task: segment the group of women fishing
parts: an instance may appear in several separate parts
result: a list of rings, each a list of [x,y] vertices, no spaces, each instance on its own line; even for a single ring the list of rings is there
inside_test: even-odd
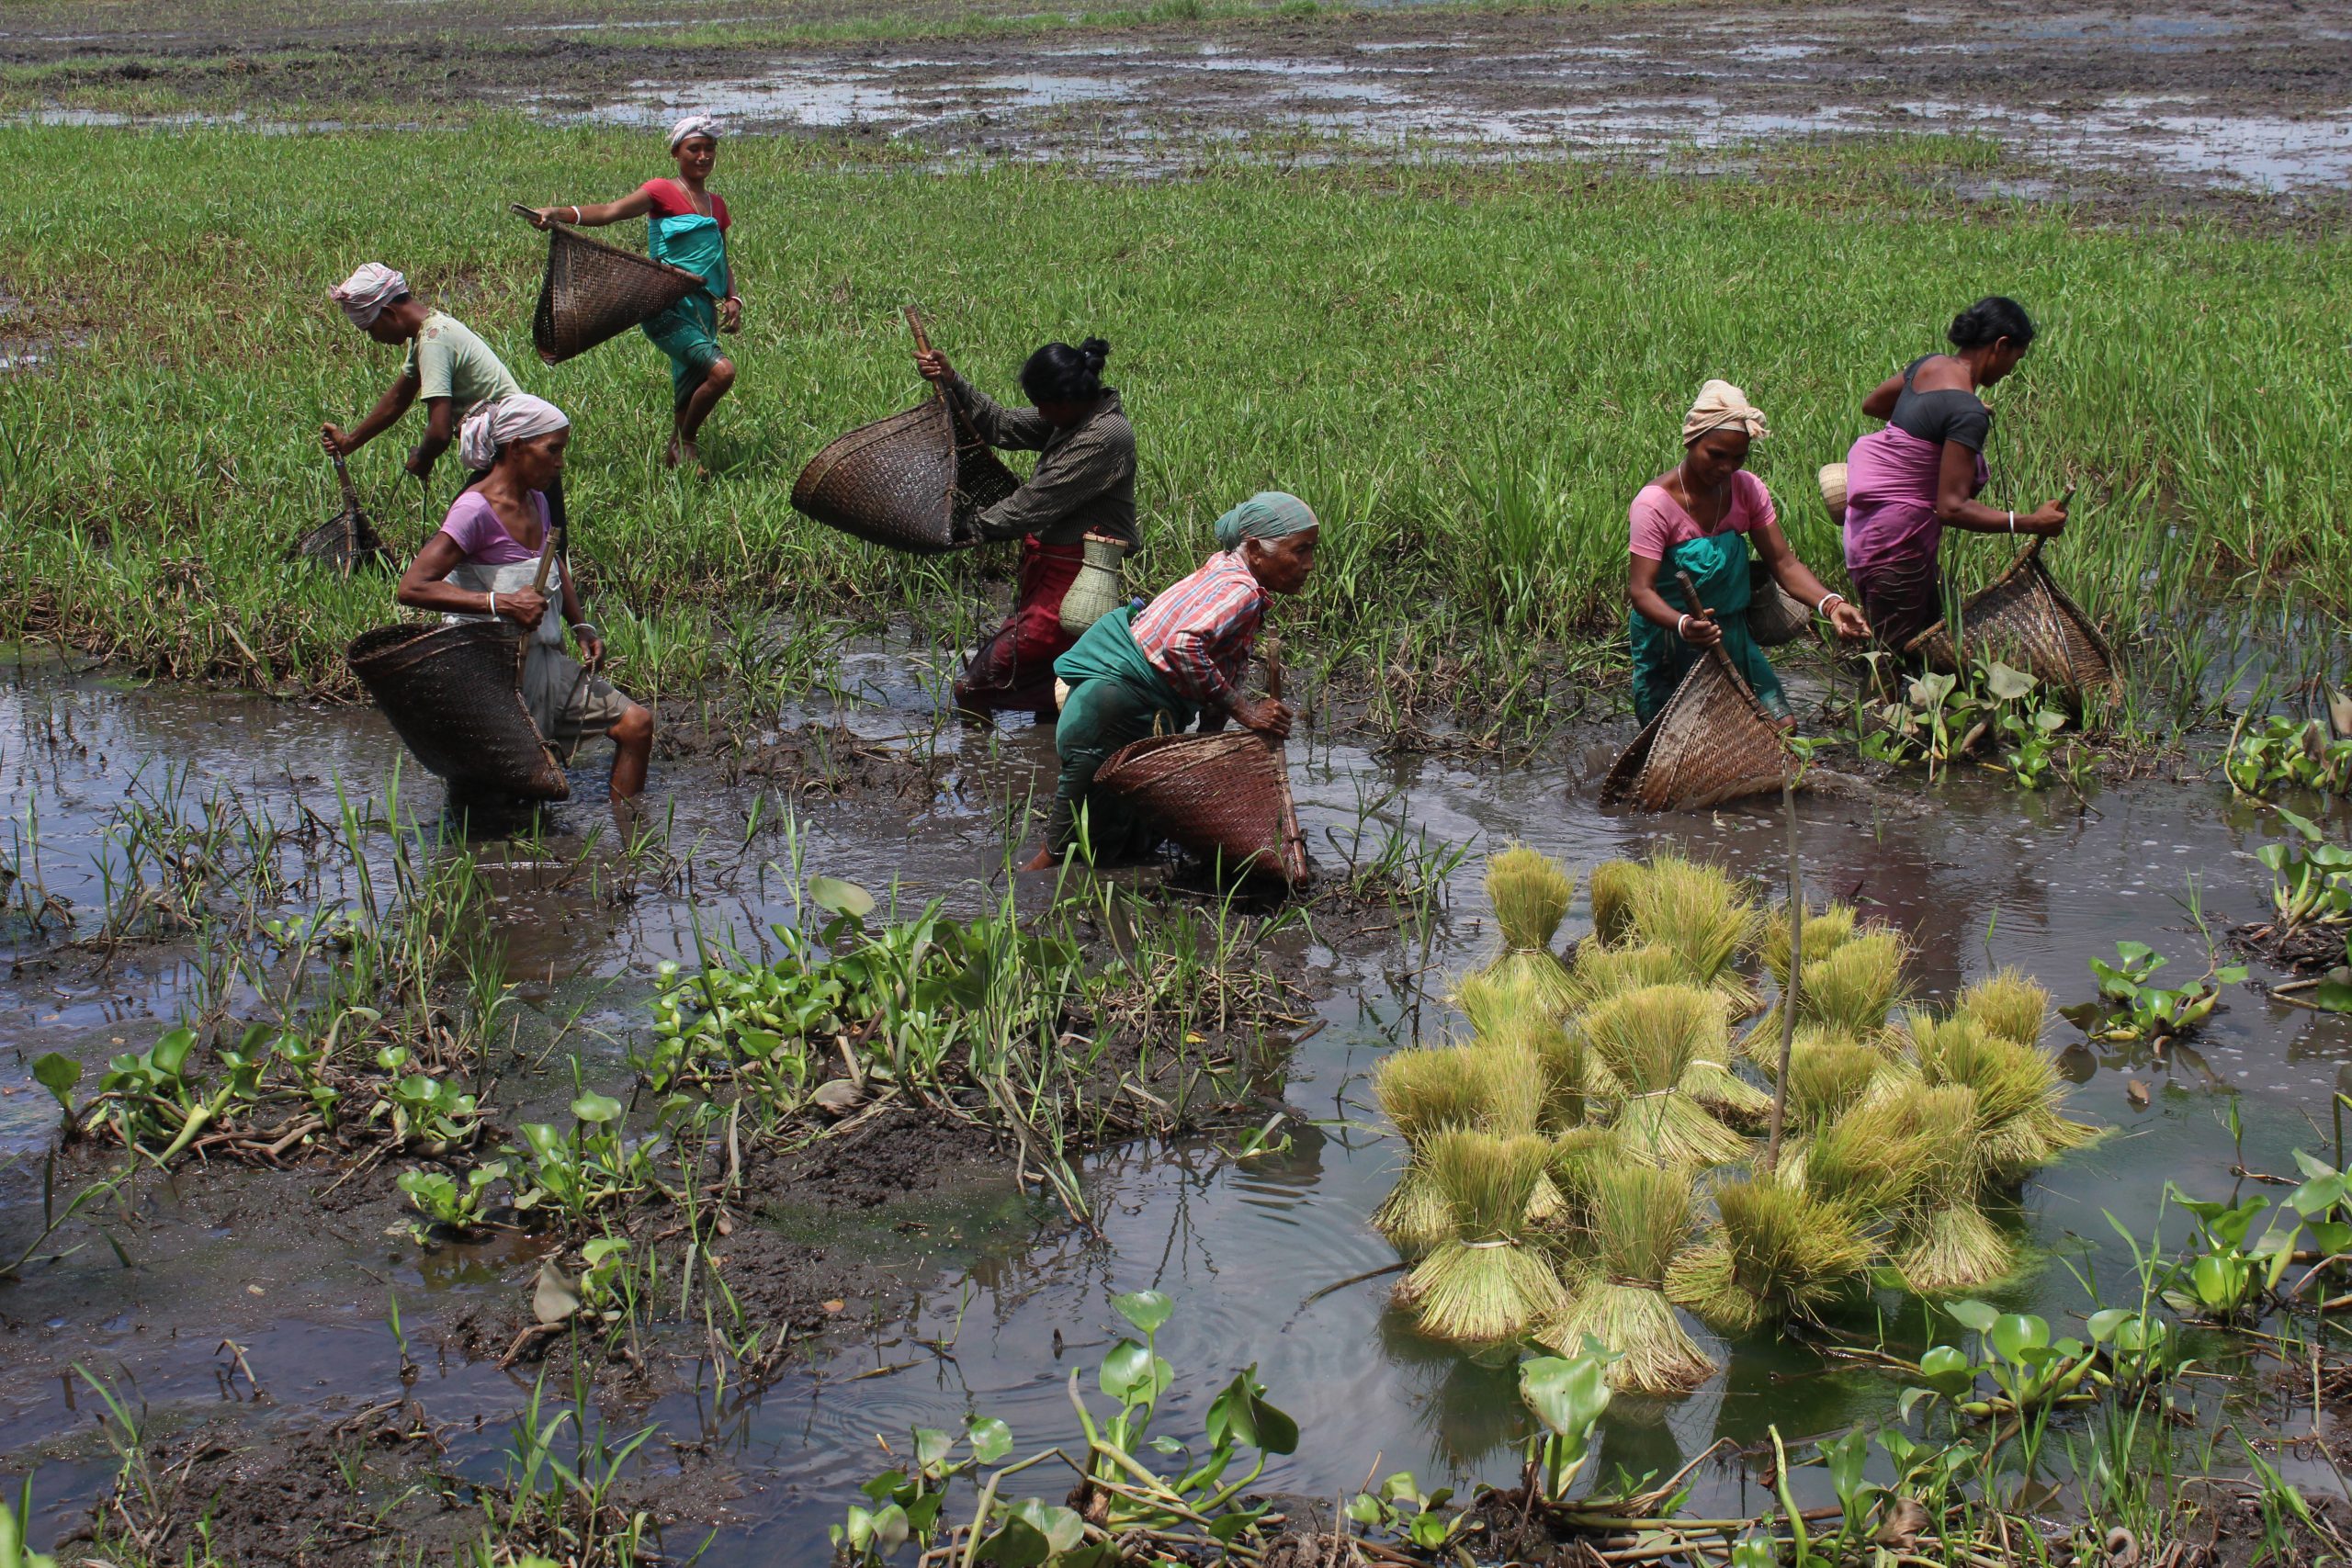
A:
[[[1272,595],[1300,592],[1313,570],[1320,524],[1305,502],[1279,491],[1253,495],[1216,522],[1216,552],[1171,588],[1071,630],[1061,610],[1091,544],[1124,553],[1137,545],[1135,435],[1117,390],[1102,380],[1109,345],[1093,338],[1038,348],[1018,374],[1028,407],[1001,407],[926,347],[915,367],[959,405],[967,426],[993,446],[1037,454],[1027,479],[975,520],[981,539],[1022,542],[1012,612],[970,660],[953,694],[966,714],[1026,710],[1055,725],[1061,769],[1037,869],[1080,841],[1099,856],[1147,846],[1154,830],[1092,786],[1096,771],[1123,745],[1154,733],[1237,724],[1279,740],[1293,720],[1282,702],[1246,695],[1242,682]],[[1855,443],[1848,463],[1844,563],[1861,604],[1826,587],[1787,544],[1768,491],[1745,467],[1768,422],[1737,387],[1710,379],[1683,420],[1681,460],[1643,487],[1631,504],[1628,589],[1636,715],[1646,723],[1703,649],[1720,646],[1768,708],[1788,715],[1780,682],[1747,626],[1751,582],[1758,573],[1812,608],[1841,639],[1900,646],[1939,613],[1939,546],[1943,528],[2050,536],[2065,525],[2064,499],[2022,514],[1982,502],[1991,412],[1976,394],[2013,371],[2034,340],[2034,326],[2015,301],[1991,297],[1962,311],[1949,332],[1952,353],[1926,355],[1863,399],[1863,413],[1885,425]],[[600,733],[614,739],[613,796],[641,791],[653,732],[652,716],[595,672],[605,648],[560,559],[539,564],[564,519],[561,475],[571,421],[551,403],[529,394],[478,335],[414,296],[399,272],[371,262],[330,291],[354,324],[381,344],[407,346],[401,370],[368,416],[349,431],[324,425],[322,444],[337,457],[356,450],[424,401],[426,428],[405,467],[423,479],[454,441],[467,477],[443,524],[399,578],[399,602],[454,617],[506,617],[532,635],[524,683],[551,742],[566,746]],[[695,274],[704,286],[642,328],[671,361],[674,412],[664,460],[694,468],[698,431],[736,378],[718,335],[740,330],[744,307],[728,255],[727,203],[707,186],[718,150],[716,122],[690,115],[668,135],[676,172],[612,201],[541,207],[533,221],[594,226],[645,217],[651,256]]]

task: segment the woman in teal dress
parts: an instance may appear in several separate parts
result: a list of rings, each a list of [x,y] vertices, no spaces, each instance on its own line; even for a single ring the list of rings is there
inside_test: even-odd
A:
[[[1869,637],[1867,622],[1843,594],[1826,589],[1786,543],[1766,487],[1745,468],[1751,442],[1769,434],[1763,415],[1738,389],[1720,380],[1708,380],[1683,423],[1683,459],[1641,490],[1630,508],[1629,615],[1636,718],[1645,725],[1664,705],[1693,660],[1708,647],[1720,645],[1759,700],[1784,721],[1792,722],[1778,677],[1749,632],[1750,543],[1778,585],[1827,618],[1839,637],[1850,640]],[[1692,604],[1680,584],[1689,577],[1699,599]]]
[[[541,229],[559,221],[591,228],[641,216],[648,220],[650,256],[703,278],[705,286],[643,324],[643,332],[672,361],[674,426],[664,461],[700,469],[697,433],[718,402],[735,383],[736,367],[720,350],[717,333],[740,331],[743,302],[735,288],[726,238],[732,220],[724,199],[705,187],[715,163],[718,124],[707,116],[693,115],[679,121],[669,132],[669,148],[679,170],[676,178],[655,178],[616,201],[596,204],[556,205],[537,209],[534,220]]]

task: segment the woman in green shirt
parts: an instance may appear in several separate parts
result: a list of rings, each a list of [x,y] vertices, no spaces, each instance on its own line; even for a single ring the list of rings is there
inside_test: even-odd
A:
[[[405,344],[408,351],[400,373],[369,413],[347,432],[332,423],[322,426],[322,445],[330,456],[348,457],[398,422],[421,397],[428,411],[424,434],[405,462],[406,470],[424,480],[475,407],[521,392],[521,386],[493,351],[460,321],[414,299],[402,274],[379,263],[368,263],[328,292],[350,321],[377,343],[389,346]]]

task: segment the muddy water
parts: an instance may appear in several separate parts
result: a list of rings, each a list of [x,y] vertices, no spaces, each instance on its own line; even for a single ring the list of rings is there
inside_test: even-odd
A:
[[[1388,1188],[1399,1152],[1372,1108],[1365,1077],[1384,1051],[1450,1027],[1442,981],[1487,948],[1475,861],[1455,875],[1432,943],[1348,933],[1392,919],[1328,912],[1290,954],[1323,973],[1322,1028],[1295,1051],[1286,1099],[1300,1120],[1285,1153],[1237,1164],[1209,1143],[1112,1150],[1084,1168],[1100,1240],[1002,1189],[943,1195],[924,1216],[935,1241],[906,1249],[904,1302],[851,1304],[841,1325],[758,1396],[676,1393],[616,1416],[707,1445],[733,1472],[716,1561],[801,1559],[910,1425],[956,1426],[975,1411],[1008,1419],[1025,1450],[1073,1436],[1064,1383],[1114,1337],[1110,1294],[1154,1284],[1179,1303],[1159,1345],[1181,1373],[1164,1431],[1193,1430],[1207,1394],[1248,1361],[1307,1431],[1305,1451],[1270,1472],[1271,1485],[1323,1497],[1395,1468],[1436,1480],[1505,1479],[1519,1430],[1508,1373],[1419,1340],[1385,1305],[1386,1278],[1310,1294],[1394,1261],[1364,1218]],[[415,1346],[469,1302],[524,1289],[536,1264],[527,1242],[431,1251],[329,1215],[293,1228],[207,1201],[200,1175],[147,1194],[130,1273],[94,1248],[0,1291],[0,1467],[38,1463],[42,1538],[74,1523],[112,1474],[67,1364],[119,1369],[163,1430],[233,1412],[257,1439],[310,1427],[395,1389],[388,1291]],[[2125,939],[2150,941],[2188,973],[2203,961],[2185,908],[2192,878],[2216,929],[2260,908],[2259,827],[2209,784],[2153,783],[2096,792],[2088,807],[1972,780],[1802,804],[1798,837],[1812,886],[1866,902],[1917,937],[1920,988],[1939,996],[1996,963],[2031,970],[2069,1003],[2088,997],[2085,962]],[[36,825],[41,883],[89,921],[104,897],[108,819],[128,788],[151,790],[167,760],[263,816],[334,815],[334,785],[380,801],[398,750],[373,715],[178,690],[133,688],[51,666],[0,682],[0,771],[17,823]],[[723,788],[697,763],[656,769],[668,858],[623,868],[594,773],[535,841],[475,846],[518,863],[494,874],[511,976],[540,1013],[579,1017],[589,1059],[616,1064],[653,963],[691,953],[695,926],[753,945],[768,922],[794,918],[780,834],[744,830],[752,790]],[[2235,989],[2198,1045],[2158,1061],[2068,1049],[2080,1113],[2118,1132],[2028,1186],[2023,1218],[2037,1244],[2114,1280],[2123,1254],[2102,1212],[2144,1235],[2168,1179],[2210,1196],[2227,1190],[2231,1145],[2219,1111],[2233,1095],[2243,1108],[2249,1164],[2285,1168],[2290,1146],[2324,1147],[2326,1094],[2352,1051],[2345,1023]],[[1293,746],[1303,820],[1327,865],[1363,827],[1362,803],[1386,799],[1374,821],[1480,847],[1521,838],[1577,865],[1670,841],[1765,878],[1779,875],[1781,820],[1768,806],[1649,822],[1600,813],[1589,802],[1616,734],[1566,740],[1536,766],[1375,758],[1345,740]],[[1001,807],[1035,783],[1050,740],[1031,728],[938,731],[897,642],[846,650],[837,682],[862,700],[822,716],[876,745],[936,745],[949,764],[932,800],[808,804],[800,818],[807,867],[978,908],[1002,885]],[[19,921],[0,1005],[0,1136],[10,1153],[40,1149],[52,1116],[17,1063],[50,1048],[96,1057],[149,1042],[200,986],[192,949],[156,943],[95,972]],[[1722,1346],[1726,1372],[1687,1401],[1623,1406],[1610,1417],[1603,1463],[1670,1470],[1717,1439],[1826,1431],[1889,1409],[1895,1384],[1766,1339]],[[418,1389],[466,1472],[493,1474],[503,1425],[528,1391],[522,1376],[424,1348]],[[2002,1299],[2053,1316],[2085,1308],[2084,1294],[2053,1261]],[[1750,1505],[1745,1468],[1717,1463],[1701,1478],[1706,1501]],[[400,819],[434,829],[438,788],[412,777],[401,791]],[[39,1199],[22,1168],[0,1179],[12,1236]],[[274,1402],[256,1405],[215,1346],[241,1344]],[[585,853],[610,872],[599,880],[548,872]],[[628,873],[639,896],[617,900],[590,888]],[[657,1443],[642,1461],[656,1474],[680,1463]]]

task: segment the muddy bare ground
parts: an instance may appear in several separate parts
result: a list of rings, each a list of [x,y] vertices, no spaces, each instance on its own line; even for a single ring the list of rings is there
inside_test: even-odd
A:
[[[17,97],[52,118],[104,120],[163,88],[199,113],[381,121],[391,96],[413,116],[518,107],[543,118],[657,126],[688,107],[717,111],[742,128],[910,141],[944,153],[1080,158],[1121,167],[1174,166],[1210,146],[1297,144],[1301,137],[1471,156],[1742,154],[1754,146],[1878,132],[1951,132],[1973,139],[1944,150],[1968,194],[2339,198],[2352,174],[2352,26],[2334,8],[2282,0],[2048,8],[2016,0],[1776,6],[1758,11],[1680,4],[1454,8],[1395,6],[1341,15],[956,37],[969,24],[844,6],[825,13],[579,7],[463,17],[390,4],[259,14],[232,25],[208,12],[152,27],[112,7],[14,14],[0,28],[0,54],[42,70]],[[786,28],[859,21],[883,28],[882,40],[818,47],[778,44]],[[707,26],[724,40],[685,49],[664,40],[685,25]]]

